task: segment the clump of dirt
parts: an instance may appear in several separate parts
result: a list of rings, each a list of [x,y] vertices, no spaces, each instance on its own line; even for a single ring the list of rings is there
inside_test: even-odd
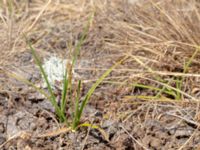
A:
[[[193,0],[189,2],[185,0],[179,1],[175,0],[163,1],[154,0],[150,1],[123,1],[117,0],[113,1],[99,0],[78,0],[73,2],[69,0],[61,1],[45,1],[41,0],[33,1],[24,1],[20,0],[10,3],[3,1],[0,10],[0,104],[0,149],[23,149],[28,150],[33,149],[85,149],[89,150],[100,149],[139,149],[200,149],[199,110],[199,47],[199,32],[200,14],[199,10],[200,2]],[[87,91],[94,81],[106,70],[126,55],[126,60],[115,69],[96,90],[85,110],[81,121],[98,125],[104,132],[90,128],[81,128],[75,132],[67,132],[65,125],[59,123],[51,103],[43,96],[27,85],[11,77],[12,72],[32,82],[39,87],[42,87],[42,78],[24,38],[24,34],[30,40],[42,60],[54,56],[64,59],[70,59],[70,55],[80,38],[88,18],[94,13],[87,36],[82,46],[75,71],[83,81],[83,95]],[[177,93],[176,81],[182,81],[179,91],[181,96],[178,101],[175,96],[162,91],[166,89],[171,92]],[[60,91],[55,91],[56,95],[60,97]]]

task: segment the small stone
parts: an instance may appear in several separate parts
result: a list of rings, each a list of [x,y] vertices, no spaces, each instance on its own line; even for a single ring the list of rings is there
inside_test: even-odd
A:
[[[110,120],[105,120],[103,123],[102,128],[107,128],[113,125],[114,123],[114,121]]]
[[[189,130],[185,129],[186,130],[177,130],[175,134],[176,138],[187,138],[191,136],[192,132],[193,131]]]
[[[151,137],[151,136],[146,135],[142,140],[142,143],[147,146],[148,145],[149,145]]]
[[[95,113],[96,118],[97,117],[102,117],[103,116],[102,112],[98,111]]]
[[[150,144],[153,148],[157,148],[161,146],[161,141],[159,139],[155,138],[152,137],[151,140]]]

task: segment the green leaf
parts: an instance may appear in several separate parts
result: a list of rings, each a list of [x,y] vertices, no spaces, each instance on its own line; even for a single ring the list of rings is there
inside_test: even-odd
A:
[[[125,57],[114,65],[103,74],[92,86],[87,93],[82,103],[81,102],[80,110],[78,116],[77,123],[81,122],[80,121],[80,120],[83,110],[88,102],[91,96],[94,92],[95,90],[104,79],[109,75],[112,70],[120,64],[126,59],[127,59],[127,56]]]
[[[80,96],[81,86],[81,82],[79,79],[77,94],[75,101],[75,111],[73,121],[72,128],[74,131],[77,126],[78,124],[79,107],[79,102]]]
[[[66,105],[67,99],[68,86],[67,71],[66,69],[63,79],[63,87],[62,92],[61,103],[61,107],[60,105],[61,109],[61,113],[64,114],[65,114]],[[67,121],[65,116],[64,120],[65,118],[65,123]]]
[[[30,48],[36,63],[37,64],[44,79],[47,85],[48,90],[50,94],[50,98],[49,99],[53,106],[54,106],[56,113],[58,116],[60,120],[60,121],[65,120],[65,116],[61,111],[56,101],[56,98],[54,94],[50,84],[48,80],[48,78],[45,72],[39,59],[34,48],[33,48],[31,44],[27,39],[26,37],[26,40]]]

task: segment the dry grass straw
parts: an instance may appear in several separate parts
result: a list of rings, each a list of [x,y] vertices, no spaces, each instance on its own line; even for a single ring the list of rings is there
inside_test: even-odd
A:
[[[106,58],[103,70],[109,68],[107,64],[125,54],[130,56],[122,68],[116,70],[116,75],[122,76],[126,74],[130,75],[137,74],[141,76],[152,76],[153,79],[158,76],[165,80],[171,80],[172,77],[179,79],[184,77],[183,82],[186,83],[186,79],[192,86],[184,86],[179,89],[191,94],[194,87],[194,82],[198,82],[199,76],[198,72],[199,62],[198,44],[200,38],[198,33],[200,29],[199,25],[200,19],[199,7],[200,3],[194,0],[188,2],[187,0],[179,1],[174,0],[166,1],[151,0],[149,1],[141,1],[135,5],[131,5],[120,0],[109,2],[102,0],[95,1],[93,0],[64,1],[66,2],[47,0],[48,1],[39,0],[30,3],[27,1],[1,1],[0,25],[2,32],[0,39],[2,44],[0,44],[1,52],[1,66],[8,64],[16,54],[26,51],[26,47],[22,37],[22,33],[26,33],[29,37],[34,39],[34,46],[45,54],[51,52],[57,52],[56,48],[52,46],[50,38],[56,43],[65,32],[70,33],[64,37],[73,43],[82,30],[81,26],[85,23],[90,12],[95,11],[94,23],[93,23],[86,43],[89,43],[84,48],[91,52],[96,50],[102,58]],[[55,25],[59,27],[55,29],[60,30],[59,35],[52,35]],[[184,65],[192,58],[186,70],[184,72]],[[102,63],[99,57],[94,58],[98,61]]]
[[[52,42],[58,42],[61,37],[70,41],[68,45],[75,43],[77,38],[82,30],[81,27],[86,21],[91,11],[95,11],[94,23],[92,25],[86,43],[88,45],[83,45],[83,49],[87,49],[85,56],[91,56],[87,53],[97,53],[97,55],[90,57],[95,59],[95,63],[99,65],[98,68],[94,65],[89,68],[80,68],[87,70],[107,70],[112,62],[125,55],[129,56],[125,63],[113,71],[112,77],[108,77],[106,83],[128,86],[126,83],[132,83],[143,84],[157,88],[162,89],[170,88],[181,93],[181,99],[191,99],[196,101],[200,98],[194,94],[200,90],[199,71],[200,63],[199,59],[200,25],[200,2],[193,0],[147,0],[142,0],[134,6],[120,0],[111,1],[103,0],[75,0],[77,1],[66,0],[65,2],[49,0],[35,0],[30,3],[27,1],[12,1],[12,11],[9,12],[8,1],[4,0],[0,2],[0,66],[10,66],[16,62],[8,62],[13,59],[16,54],[26,51],[26,46],[24,40],[22,40],[22,31],[26,33],[30,39],[34,39],[34,46],[41,52],[47,54],[52,54],[58,51]],[[176,80],[182,81],[182,86],[177,89]],[[58,34],[54,34],[53,30],[59,30]],[[148,98],[158,93],[154,92]],[[167,81],[164,83],[157,78]],[[168,80],[173,82],[168,85]],[[198,115],[198,105],[196,108]],[[94,81],[92,78],[88,81]]]
[[[35,37],[34,41],[40,43],[37,45],[41,45],[40,42],[44,42],[42,39],[45,35],[49,33],[52,25],[58,25],[65,21],[72,22],[72,20],[78,20],[79,24],[79,28],[83,24],[87,22],[87,19],[92,9],[92,3],[86,3],[86,1],[80,0],[74,2],[69,0],[65,1],[66,2],[47,0],[36,0],[32,2],[20,0],[21,1],[9,0],[0,1],[0,32],[1,30],[0,40],[1,44],[0,45],[1,52],[0,59],[0,65],[2,66],[9,65],[11,60],[17,55],[26,51],[26,45],[23,38],[24,33],[30,36],[30,38]],[[69,34],[74,31],[70,31],[71,27],[68,32]],[[79,29],[79,33],[83,30]],[[44,43],[47,44],[49,43]]]
[[[199,41],[200,37],[199,33],[200,29],[199,25],[200,21],[200,14],[199,9],[200,3],[194,0],[189,2],[185,0],[181,1],[172,0],[168,1],[158,1],[153,0],[142,2],[134,6],[126,5],[122,7],[120,1],[113,11],[116,12],[114,17],[108,19],[111,23],[106,25],[112,34],[112,38],[105,39],[107,48],[112,48],[112,50],[118,49],[120,53],[125,53],[130,56],[128,62],[127,69],[128,73],[132,69],[139,68],[145,72],[142,76],[149,77],[150,73],[153,80],[158,80],[158,76],[166,81],[172,79],[176,81],[178,80],[182,82],[179,90],[183,92],[190,92],[187,94],[192,94],[191,92],[193,88],[191,82],[197,82],[199,77],[191,78],[190,75],[198,76],[199,74]],[[170,85],[176,88],[173,81]],[[184,85],[189,81],[190,85]],[[120,7],[121,11],[117,11]],[[180,77],[173,77],[178,75]],[[152,86],[158,86],[157,84]],[[180,97],[184,99],[184,96]]]
[[[91,11],[95,11],[94,23],[91,26],[90,32],[86,41],[87,45],[83,45],[83,49],[87,49],[89,57],[94,51],[99,55],[92,56],[100,67],[92,66],[89,68],[81,68],[81,69],[98,71],[105,70],[110,67],[110,62],[116,60],[122,56],[126,55],[130,56],[121,68],[115,70],[116,74],[113,74],[114,83],[119,78],[124,77],[123,81],[127,81],[127,75],[133,81],[138,80],[139,76],[151,78],[160,82],[162,84],[150,84],[156,88],[167,89],[162,85],[163,81],[170,82],[170,86],[190,95],[195,97],[193,88],[198,89],[199,77],[198,69],[199,65],[199,30],[200,14],[198,8],[200,4],[194,0],[189,2],[185,0],[181,1],[172,0],[168,1],[160,1],[156,0],[142,1],[133,5],[118,0],[110,2],[102,0],[95,1],[91,0],[87,1],[83,0],[79,0],[74,2],[70,1],[65,2],[48,0],[46,1],[38,0],[31,3],[24,1],[1,1],[0,25],[2,30],[1,39],[3,44],[0,44],[1,52],[1,66],[9,66],[10,62],[17,54],[26,51],[26,47],[22,37],[22,33],[26,33],[30,39],[34,41],[34,45],[42,55],[50,55],[52,52],[57,53],[61,53],[54,45],[61,39],[67,39],[68,46],[73,45],[82,30],[82,26],[87,20],[88,16]],[[57,35],[53,30],[59,30]],[[146,80],[144,83],[142,78],[141,84],[146,84]],[[178,81],[182,82],[178,86]],[[179,98],[184,98],[184,96],[179,96]],[[102,63],[102,59],[106,60]]]

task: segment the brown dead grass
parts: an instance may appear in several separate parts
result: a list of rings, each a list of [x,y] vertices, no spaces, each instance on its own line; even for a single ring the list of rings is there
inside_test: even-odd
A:
[[[15,64],[16,56],[28,51],[22,34],[26,34],[33,43],[40,55],[45,56],[52,55],[53,52],[61,56],[68,57],[70,47],[73,47],[77,42],[83,27],[91,13],[95,12],[94,20],[91,24],[90,32],[82,48],[82,57],[84,57],[95,60],[93,65],[89,68],[83,68],[81,69],[98,71],[107,69],[113,62],[125,55],[129,56],[125,63],[119,68],[115,72],[112,76],[107,79],[109,81],[121,82],[125,84],[137,81],[157,87],[162,87],[164,83],[159,83],[156,78],[159,76],[164,80],[171,80],[175,77],[184,77],[183,86],[180,90],[184,96],[182,98],[193,99],[198,100],[199,86],[199,47],[200,37],[199,33],[200,29],[199,25],[200,21],[199,2],[194,0],[189,2],[186,0],[180,1],[176,0],[164,1],[158,1],[154,0],[137,2],[134,6],[121,0],[109,2],[102,0],[95,1],[91,0],[78,0],[74,2],[68,1],[37,0],[32,2],[24,1],[12,1],[12,3],[5,1],[1,1],[0,43],[1,54],[0,57],[0,67],[7,69]],[[196,51],[196,54],[187,71],[184,72],[184,66]],[[64,48],[60,47],[61,43],[67,44]],[[170,85],[174,88],[173,83]],[[104,61],[102,64],[102,58]]]
[[[169,75],[173,74],[176,76],[182,76],[178,73],[183,73],[182,75],[188,75],[188,73],[195,74],[199,74],[199,38],[199,33],[200,29],[199,24],[200,21],[199,2],[195,1],[183,1],[172,0],[168,1],[146,1],[134,6],[125,5],[121,7],[122,3],[119,2],[117,6],[111,8],[110,12],[114,12],[115,15],[108,17],[108,23],[104,25],[109,29],[109,33],[112,34],[112,38],[106,39],[106,48],[114,51],[118,50],[119,53],[129,55],[130,59],[126,61],[129,63],[126,67],[129,71],[136,68],[144,71],[144,75],[146,76],[150,73],[152,77],[154,73],[158,72],[165,76],[165,79],[170,80]],[[189,78],[184,81],[184,86],[181,90],[189,92],[191,94],[195,83],[198,87],[198,78]],[[196,54],[190,65],[188,70],[184,72],[184,64],[187,63],[194,53]]]
[[[99,0],[78,0],[74,1],[68,0],[63,1],[43,0],[34,0],[33,2],[23,1],[17,1],[13,0],[12,11],[9,11],[9,5],[7,0],[1,1],[0,14],[0,67],[6,69],[15,65],[16,56],[28,51],[23,37],[23,33],[27,35],[29,39],[33,41],[34,45],[43,57],[55,53],[61,56],[67,57],[70,43],[74,47],[80,36],[82,29],[86,23],[91,12],[95,12],[94,21],[92,22],[89,34],[82,48],[81,56],[84,58],[95,59],[94,65],[89,68],[83,68],[86,70],[92,70],[99,71],[107,69],[114,62],[125,55],[129,56],[125,63],[115,70],[111,77],[107,78],[107,82],[117,82],[125,84],[122,86],[126,87],[128,83],[134,83],[135,81],[157,87],[164,86],[155,79],[158,76],[167,81],[175,77],[184,77],[182,88],[180,90],[182,93],[182,100],[199,100],[200,84],[199,77],[200,57],[199,52],[200,34],[200,2],[196,0],[157,0],[141,1],[131,6],[128,2],[117,0],[113,1]],[[195,51],[197,52],[188,70],[184,73],[184,64],[191,58]],[[61,42],[69,44],[64,48],[59,46]],[[196,114],[198,114],[199,109],[198,105],[193,107],[197,110]],[[147,93],[153,95],[154,93]],[[129,96],[132,94],[126,94]]]
[[[150,78],[154,80],[158,76],[170,81],[173,76],[184,76],[184,86],[180,90],[194,97],[199,88],[199,60],[200,56],[198,51],[199,49],[200,29],[199,25],[200,21],[199,2],[194,0],[189,2],[186,0],[180,1],[176,0],[164,1],[141,1],[133,5],[123,1],[115,1],[109,2],[101,0],[96,1],[90,0],[78,0],[74,2],[69,1],[61,2],[63,1],[42,0],[38,0],[30,3],[26,1],[12,1],[11,5],[8,1],[1,1],[0,28],[1,32],[0,37],[0,47],[1,51],[0,60],[0,64],[1,68],[5,66],[8,68],[16,63],[12,61],[18,55],[28,50],[24,41],[23,34],[26,34],[40,53],[45,56],[54,53],[67,57],[68,53],[60,50],[59,44],[62,42],[67,43],[66,49],[70,49],[70,45],[75,45],[79,37],[83,27],[92,11],[95,12],[94,20],[91,25],[90,32],[82,49],[82,55],[95,60],[95,65],[84,69],[99,70],[108,68],[112,62],[125,55],[129,55],[129,59],[119,69],[115,70],[116,74],[113,74],[112,78],[121,82],[139,80],[141,76],[143,79]],[[191,63],[188,70],[184,72],[184,66],[196,51],[196,54]],[[104,63],[101,63],[102,59],[104,59]],[[153,86],[163,86],[154,84]]]

